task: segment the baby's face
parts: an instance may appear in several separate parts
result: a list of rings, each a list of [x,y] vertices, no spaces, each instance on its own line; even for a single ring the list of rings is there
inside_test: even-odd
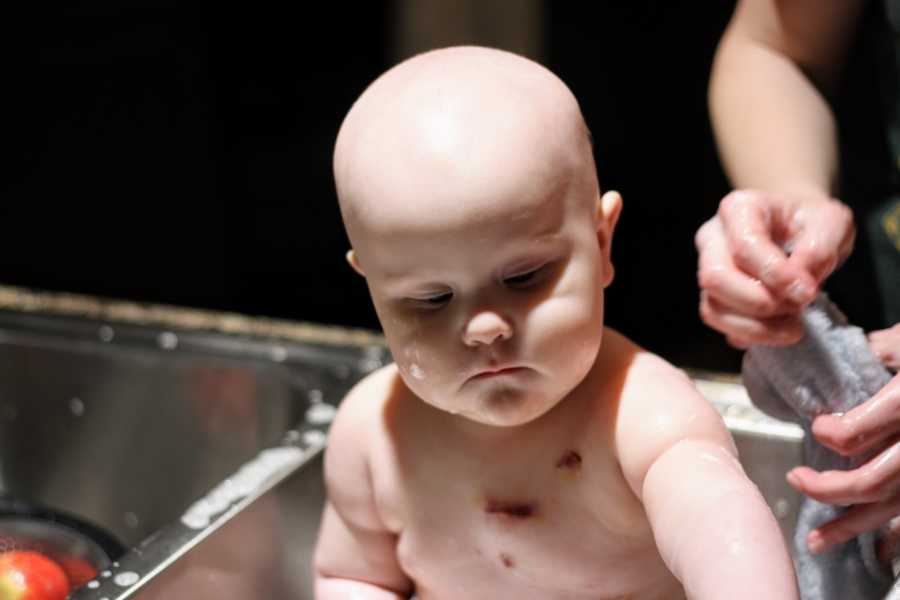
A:
[[[383,330],[406,385],[420,398],[438,408],[484,424],[510,426],[525,423],[548,411],[582,381],[596,357],[602,338],[603,290],[613,274],[597,238],[609,240],[611,222],[591,209],[598,203],[574,197],[597,188],[574,180],[571,174],[561,179],[522,178],[515,188],[499,189],[476,201],[436,202],[409,215],[395,215],[379,223],[376,231],[357,231],[357,250]],[[441,196],[459,186],[446,185],[434,195]]]
[[[602,336],[603,290],[613,277],[608,246],[618,211],[618,196],[599,198],[593,158],[577,101],[559,79],[532,61],[493,49],[459,48],[428,53],[391,69],[363,94],[342,125],[335,151],[335,176],[344,219],[354,250],[353,265],[364,274],[385,334],[404,381],[424,402],[481,423],[506,426],[525,423],[548,411],[582,381],[595,360]]]

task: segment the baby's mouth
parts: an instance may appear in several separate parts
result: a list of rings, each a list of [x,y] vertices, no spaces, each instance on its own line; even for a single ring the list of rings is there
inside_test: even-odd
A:
[[[492,366],[475,373],[469,380],[479,380],[488,379],[506,376],[513,376],[526,370],[525,367],[515,366]]]

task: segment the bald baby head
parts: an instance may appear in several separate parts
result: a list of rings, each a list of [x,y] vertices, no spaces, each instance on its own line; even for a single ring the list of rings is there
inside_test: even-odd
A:
[[[510,210],[509,203],[522,203],[550,197],[581,198],[587,209],[598,194],[588,133],[576,99],[564,83],[547,69],[527,59],[504,51],[474,47],[454,47],[420,54],[390,69],[370,85],[352,107],[340,128],[335,150],[334,170],[341,211],[353,246],[358,249],[363,231],[391,233],[408,228],[441,228],[464,224],[467,218],[489,218],[491,214]],[[575,185],[585,188],[578,193],[559,193],[558,187]],[[536,193],[523,194],[523,187]]]

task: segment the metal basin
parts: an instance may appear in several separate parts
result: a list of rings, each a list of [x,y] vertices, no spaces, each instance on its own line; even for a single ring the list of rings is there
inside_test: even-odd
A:
[[[335,404],[364,373],[381,365],[388,356],[381,346],[358,342],[302,341],[269,336],[116,321],[112,319],[8,310],[0,310],[0,501],[0,506],[24,505],[32,518],[37,513],[52,521],[83,523],[82,533],[100,530],[127,550],[72,596],[76,599],[173,598],[304,598],[310,588],[309,565],[322,495],[320,456]]]
[[[210,323],[234,323],[234,316],[222,320],[148,319],[147,312],[84,309],[97,304],[62,303],[63,309],[34,311],[21,294],[6,305],[0,288],[0,495],[78,519],[118,540],[126,551],[71,597],[75,600],[233,598],[312,599],[311,558],[324,496],[321,455],[334,406],[355,381],[390,358],[377,337],[291,336],[258,333],[259,327],[210,327]],[[752,408],[739,382],[716,375],[691,373],[701,390],[721,412],[736,438],[747,473],[759,486],[789,537],[800,497],[784,483],[784,471],[800,461],[800,429],[768,419]]]

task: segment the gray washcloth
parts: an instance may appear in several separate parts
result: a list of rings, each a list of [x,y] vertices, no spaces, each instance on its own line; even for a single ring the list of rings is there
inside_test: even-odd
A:
[[[743,382],[754,404],[760,409],[778,419],[796,422],[805,430],[804,449],[805,463],[816,470],[846,470],[860,465],[863,461],[843,457],[819,444],[810,432],[812,419],[821,414],[847,411],[868,399],[888,383],[890,374],[869,349],[866,337],[860,328],[848,325],[846,318],[822,293],[802,314],[806,334],[797,344],[783,348],[756,346],[748,350],[743,359]],[[876,533],[865,534],[819,555],[812,555],[806,547],[806,537],[812,529],[836,517],[845,509],[804,498],[795,531],[794,551],[802,600],[878,600],[890,591],[892,582],[888,569],[878,562],[875,552]]]

